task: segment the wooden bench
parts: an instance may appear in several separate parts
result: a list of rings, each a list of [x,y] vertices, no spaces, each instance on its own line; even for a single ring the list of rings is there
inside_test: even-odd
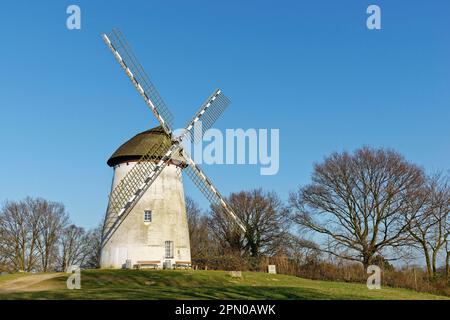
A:
[[[155,269],[159,268],[161,261],[137,261],[135,265],[134,263],[134,268],[139,269],[147,267],[153,267]]]
[[[176,269],[178,268],[182,268],[186,269],[191,268],[191,262],[189,261],[175,261],[175,264],[172,266]]]

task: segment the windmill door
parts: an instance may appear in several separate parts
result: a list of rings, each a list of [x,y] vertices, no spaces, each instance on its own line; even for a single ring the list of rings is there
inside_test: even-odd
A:
[[[128,249],[125,247],[118,247],[116,248],[114,265],[124,268],[126,268],[126,261],[128,258]]]

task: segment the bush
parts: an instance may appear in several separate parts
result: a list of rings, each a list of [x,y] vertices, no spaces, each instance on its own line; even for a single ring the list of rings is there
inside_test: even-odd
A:
[[[238,255],[234,254],[227,254],[225,255],[193,258],[192,261],[193,268],[214,270],[237,271],[235,270],[243,271],[247,271],[251,270],[248,260]]]

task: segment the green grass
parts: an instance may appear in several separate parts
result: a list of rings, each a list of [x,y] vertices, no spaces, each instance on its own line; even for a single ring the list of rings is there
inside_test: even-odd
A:
[[[248,272],[243,272],[243,278],[231,278],[227,272],[221,271],[177,271],[155,270],[140,271],[136,270],[88,270],[82,272],[81,282],[82,290],[66,290],[66,283],[67,275],[62,275],[39,284],[39,291],[0,293],[0,299],[449,299],[445,297],[422,293],[404,289],[384,288],[380,290],[370,290],[363,284],[309,280],[291,276]],[[45,290],[46,286],[53,289]]]
[[[30,274],[24,273],[14,273],[12,274],[1,275],[0,278],[0,284],[7,281],[14,280],[28,275]]]

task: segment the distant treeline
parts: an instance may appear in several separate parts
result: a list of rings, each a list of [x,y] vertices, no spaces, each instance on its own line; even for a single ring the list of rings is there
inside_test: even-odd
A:
[[[18,271],[31,272],[64,271],[71,265],[76,265],[88,268],[96,268],[99,264],[99,255],[101,235],[101,227],[88,231],[71,223],[62,203],[53,202],[40,198],[28,197],[21,201],[7,201],[0,210],[0,271]]]

